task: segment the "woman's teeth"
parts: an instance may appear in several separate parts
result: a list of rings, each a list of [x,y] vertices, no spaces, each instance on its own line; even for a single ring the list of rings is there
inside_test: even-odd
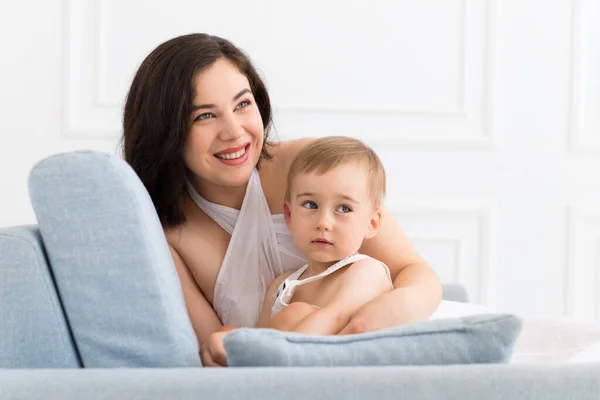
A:
[[[239,158],[246,153],[246,148],[244,147],[243,149],[238,151],[239,152],[224,154],[217,154],[215,155],[219,158],[226,159],[230,160]]]

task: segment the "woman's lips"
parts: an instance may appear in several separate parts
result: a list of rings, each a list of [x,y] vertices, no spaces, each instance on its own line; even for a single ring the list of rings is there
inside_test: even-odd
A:
[[[242,150],[247,149],[250,143],[244,143],[244,144],[234,147],[223,150],[215,154],[216,157],[232,154],[238,152]]]
[[[250,151],[250,143],[245,145],[236,147],[225,150],[214,155],[218,160],[227,165],[231,166],[235,166],[240,165],[244,163],[248,160]]]

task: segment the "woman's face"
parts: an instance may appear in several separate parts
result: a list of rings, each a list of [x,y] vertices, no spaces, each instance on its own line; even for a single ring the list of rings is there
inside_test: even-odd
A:
[[[191,125],[190,133],[184,148],[184,161],[189,170],[205,184],[229,187],[241,186],[247,183],[260,155],[264,138],[264,129],[260,113],[253,96],[248,79],[227,59],[219,59],[208,68],[198,73],[194,82],[196,96],[192,103]]]

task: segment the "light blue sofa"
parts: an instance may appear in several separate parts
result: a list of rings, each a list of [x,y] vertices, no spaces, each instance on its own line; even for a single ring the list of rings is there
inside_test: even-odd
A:
[[[287,399],[327,398],[344,399],[600,399],[600,365],[590,364],[551,366],[534,366],[498,364],[482,365],[301,368],[202,368],[198,356],[198,348],[164,237],[148,195],[134,173],[118,158],[91,152],[75,152],[58,155],[44,160],[33,169],[30,180],[30,194],[39,225],[0,228],[0,399],[135,399],[219,399],[223,398]],[[445,298],[464,301],[466,294],[459,286],[445,286]]]

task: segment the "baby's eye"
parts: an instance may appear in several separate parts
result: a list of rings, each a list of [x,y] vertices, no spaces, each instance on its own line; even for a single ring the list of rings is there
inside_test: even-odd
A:
[[[198,121],[204,120],[215,117],[213,113],[204,113],[202,114],[201,114],[197,117],[196,118],[197,122]]]
[[[308,209],[317,209],[317,206],[315,202],[311,201],[307,201],[303,203],[302,206]]]
[[[342,205],[337,208],[338,213],[339,212],[344,213],[348,213],[352,211],[349,207],[345,205]]]
[[[245,100],[241,102],[236,106],[236,109],[241,109],[246,107],[251,104],[249,100]]]

